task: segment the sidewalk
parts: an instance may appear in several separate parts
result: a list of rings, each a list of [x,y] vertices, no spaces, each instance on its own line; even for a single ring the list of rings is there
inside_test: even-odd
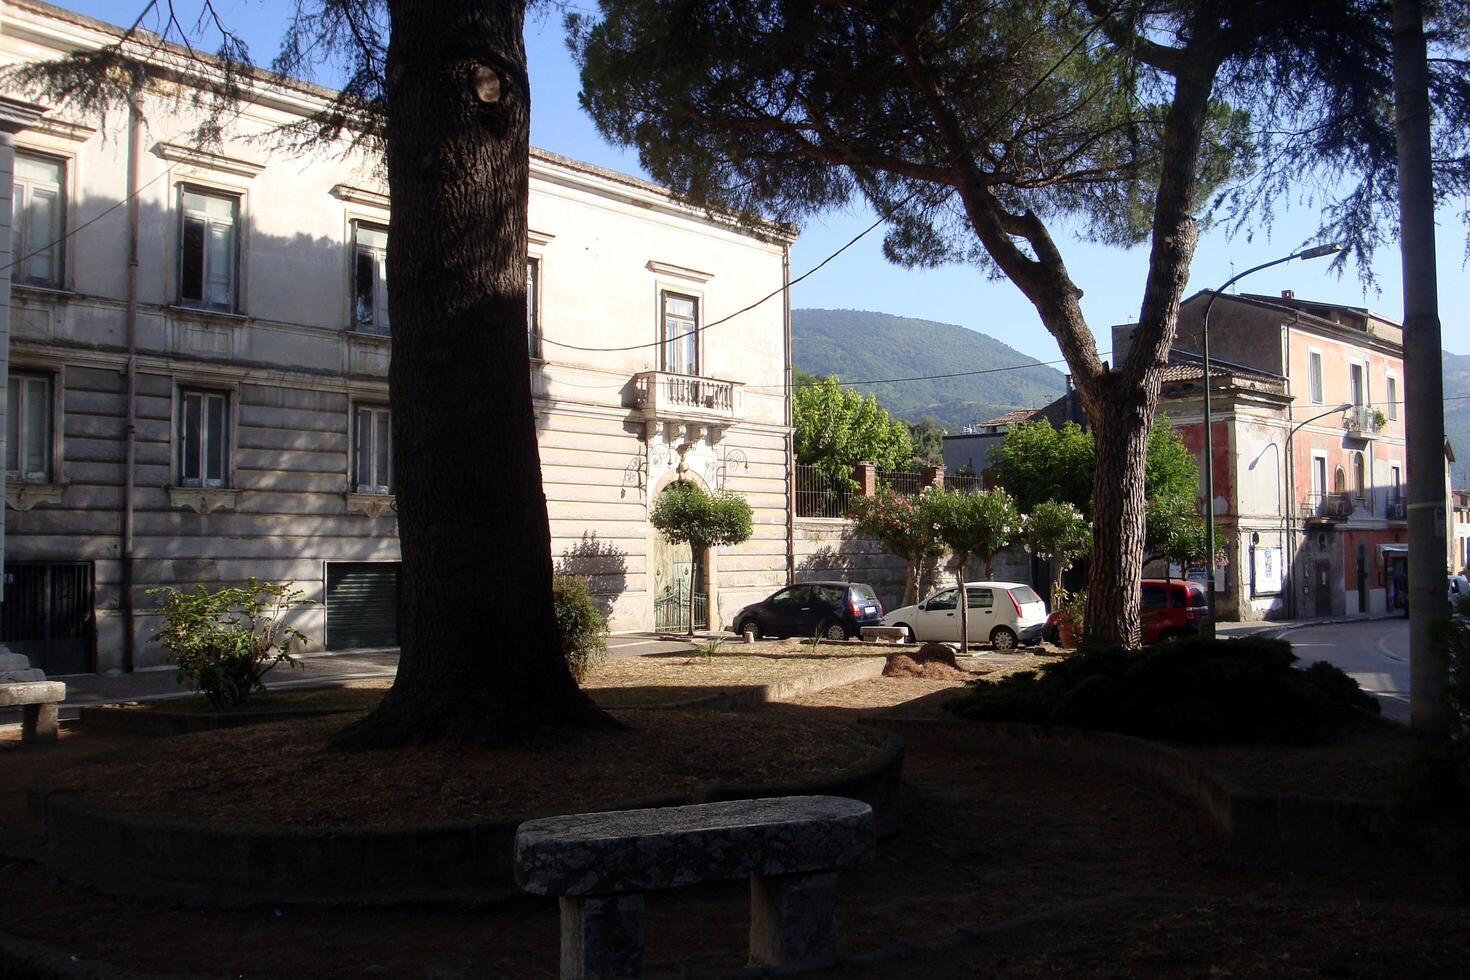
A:
[[[1239,638],[1247,636],[1264,636],[1276,638],[1290,631],[1316,626],[1378,621],[1404,618],[1401,613],[1360,616],[1350,616],[1274,621],[1244,622],[1224,622],[1215,624],[1217,636],[1228,638]]]

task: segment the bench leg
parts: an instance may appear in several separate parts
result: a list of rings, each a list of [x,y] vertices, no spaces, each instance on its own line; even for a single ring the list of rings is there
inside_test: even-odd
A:
[[[837,876],[835,872],[755,877],[751,879],[750,961],[753,966],[780,966],[795,969],[821,968],[834,964],[837,958],[836,917]]]
[[[584,977],[618,978],[643,976],[644,927],[645,901],[642,894],[613,896],[564,896],[560,899],[561,917],[561,980],[579,980]]]
[[[22,715],[22,741],[26,743],[56,741],[58,736],[57,722],[58,718],[58,706],[54,702],[44,704],[28,704],[23,706]]]

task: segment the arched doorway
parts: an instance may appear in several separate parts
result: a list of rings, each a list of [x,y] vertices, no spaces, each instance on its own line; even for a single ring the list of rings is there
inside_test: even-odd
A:
[[[695,631],[709,630],[709,609],[707,563],[705,552],[695,553],[689,544],[673,544],[661,532],[653,531],[650,561],[654,602],[654,629],[659,632],[681,633],[690,631],[691,595]]]

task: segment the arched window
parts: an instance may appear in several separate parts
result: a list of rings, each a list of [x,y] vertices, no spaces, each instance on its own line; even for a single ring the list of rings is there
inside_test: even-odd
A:
[[[1342,466],[1338,465],[1335,469],[1334,474],[1334,492],[1340,494],[1346,493],[1347,489],[1346,474]]]
[[[1353,479],[1353,487],[1356,494],[1360,499],[1366,495],[1365,462],[1363,453],[1355,451],[1352,455]]]

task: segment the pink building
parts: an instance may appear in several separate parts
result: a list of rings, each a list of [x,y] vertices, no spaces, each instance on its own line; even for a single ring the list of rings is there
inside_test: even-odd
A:
[[[1362,308],[1300,300],[1288,292],[1279,297],[1221,294],[1210,313],[1211,385],[1215,509],[1229,563],[1217,571],[1217,610],[1222,621],[1372,614],[1403,607],[1406,582],[1406,466],[1401,325]],[[1170,367],[1166,369],[1160,409],[1202,460],[1203,449],[1200,338],[1204,309],[1211,295],[1207,290],[1184,301]],[[1114,357],[1122,358],[1133,327],[1114,327]]]

